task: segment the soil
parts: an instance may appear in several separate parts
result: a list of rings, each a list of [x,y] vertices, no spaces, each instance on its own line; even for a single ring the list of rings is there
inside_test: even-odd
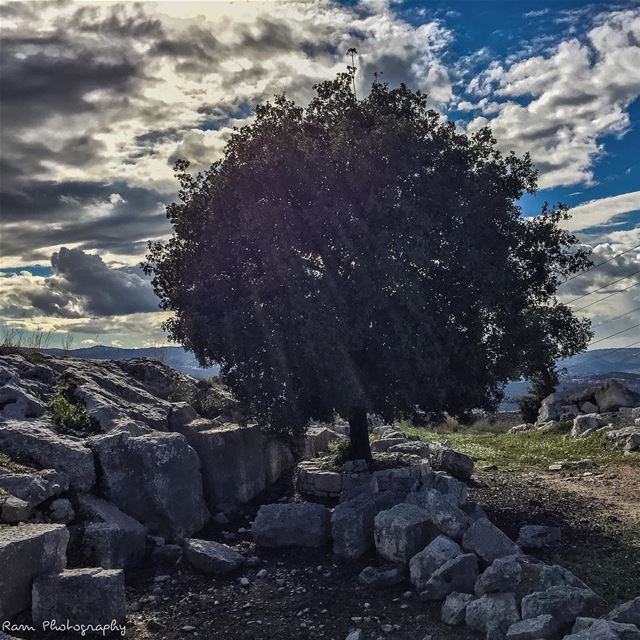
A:
[[[421,601],[408,583],[389,588],[365,588],[358,583],[357,575],[364,567],[377,561],[372,556],[355,563],[337,562],[328,549],[313,550],[293,549],[274,551],[256,550],[248,531],[253,512],[235,515],[225,534],[219,529],[210,531],[211,537],[235,546],[254,558],[254,565],[245,567],[241,573],[224,578],[207,577],[186,566],[150,569],[127,575],[127,600],[131,609],[127,622],[126,637],[143,640],[183,640],[192,638],[220,640],[344,640],[352,629],[361,628],[366,639],[413,640],[467,640],[478,637],[463,628],[449,628],[439,622],[439,605]],[[605,598],[607,609],[640,594],[640,467],[619,466],[566,476],[537,472],[479,471],[470,492],[472,498],[484,506],[492,520],[514,538],[522,524],[551,524],[561,526],[564,540],[559,548],[539,554],[543,560],[567,566]],[[43,634],[32,634],[24,638],[44,638]],[[257,577],[260,570],[266,570],[266,577]],[[244,587],[240,578],[249,579]],[[46,638],[61,638],[57,633]]]

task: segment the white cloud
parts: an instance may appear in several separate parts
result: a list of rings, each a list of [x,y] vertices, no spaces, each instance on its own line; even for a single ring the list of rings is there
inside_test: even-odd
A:
[[[501,147],[521,153],[529,151],[540,170],[540,188],[593,182],[593,165],[604,152],[602,140],[606,135],[625,135],[630,125],[628,106],[640,93],[640,8],[599,15],[583,41],[575,38],[561,42],[549,54],[534,56],[507,66],[495,61],[468,86],[470,92],[500,100],[498,114],[491,119],[481,115],[470,122],[469,129],[473,131],[490,124]]]
[[[640,191],[633,192],[589,201],[574,207],[570,210],[571,218],[567,221],[560,223],[565,228],[571,230],[580,230],[592,227],[601,226],[611,222],[616,216],[626,213],[636,211],[640,211]]]

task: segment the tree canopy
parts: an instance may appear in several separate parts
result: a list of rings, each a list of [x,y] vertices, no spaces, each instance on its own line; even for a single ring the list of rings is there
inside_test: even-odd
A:
[[[426,96],[403,85],[394,89],[376,81],[365,98],[357,101],[351,87],[353,70],[316,86],[316,96],[305,109],[283,96],[256,107],[253,123],[234,131],[221,158],[204,172],[191,176],[186,161],[176,163],[180,200],[167,208],[175,232],[168,242],[151,244],[145,267],[164,308],[175,313],[165,325],[171,338],[193,351],[202,365],[220,364],[222,378],[261,422],[281,431],[300,428],[310,419],[326,419],[340,413],[352,424],[352,457],[370,456],[366,434],[366,412],[393,419],[414,414],[416,410],[463,413],[473,408],[495,409],[507,380],[534,376],[554,366],[555,359],[583,351],[590,337],[589,325],[554,298],[557,287],[568,275],[584,269],[590,261],[573,236],[557,224],[568,214],[565,206],[547,207],[536,217],[524,218],[517,200],[536,189],[536,172],[529,157],[501,154],[489,128],[467,135],[429,109]]]

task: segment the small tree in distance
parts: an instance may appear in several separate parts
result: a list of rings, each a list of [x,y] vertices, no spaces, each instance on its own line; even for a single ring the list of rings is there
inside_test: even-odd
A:
[[[316,86],[316,96],[306,109],[281,96],[256,108],[253,123],[233,132],[222,158],[202,174],[189,175],[187,161],[176,163],[180,201],[167,207],[174,234],[168,242],[151,244],[145,267],[164,308],[175,313],[165,324],[171,339],[193,351],[202,365],[220,364],[222,379],[261,422],[280,432],[302,429],[309,420],[343,416],[350,422],[350,458],[371,459],[366,417],[369,411],[390,419],[412,416],[417,409],[461,414],[473,408],[495,409],[506,380],[532,376],[553,367],[555,360],[583,350],[590,337],[590,326],[554,299],[556,288],[565,277],[586,267],[590,262],[574,237],[557,225],[567,214],[565,206],[545,210],[533,219],[522,218],[517,199],[536,190],[536,172],[529,158],[500,154],[489,128],[467,136],[427,107],[426,96],[403,85],[394,89],[376,81],[367,96],[357,101],[352,90],[353,70]]]

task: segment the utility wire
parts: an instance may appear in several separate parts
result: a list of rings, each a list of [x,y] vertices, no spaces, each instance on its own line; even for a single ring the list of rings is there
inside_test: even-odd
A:
[[[609,319],[602,322],[596,323],[595,325],[591,325],[595,328],[596,327],[602,326],[616,320],[631,314],[635,312],[640,311],[640,307],[639,307],[632,310],[619,315],[619,316],[614,317]]]
[[[600,287],[594,290],[577,297],[569,301],[565,304],[569,305],[579,300],[592,294],[607,288],[640,273],[640,269],[625,276],[607,284]]]
[[[640,323],[631,326],[627,328],[607,336],[599,339],[590,343],[590,346],[607,340],[615,336],[619,335],[637,327],[640,327]]]
[[[624,346],[613,349],[608,349],[607,351],[608,353],[591,359],[591,361],[602,359],[607,357],[613,352],[633,347],[634,346],[640,345],[640,340],[634,342]],[[577,363],[572,365],[564,367],[560,368],[568,370],[576,367],[577,366],[583,366],[583,363]]]
[[[596,269],[610,262],[619,257],[637,249],[640,249],[640,244],[613,256],[610,258],[588,268],[579,273],[572,276],[568,278],[559,285],[559,287],[576,278],[580,277],[584,274],[591,271]]]
[[[637,282],[624,288],[613,292],[593,302],[574,310],[572,311],[577,312],[587,308],[605,300],[617,294],[628,290],[640,284],[640,282]]]

